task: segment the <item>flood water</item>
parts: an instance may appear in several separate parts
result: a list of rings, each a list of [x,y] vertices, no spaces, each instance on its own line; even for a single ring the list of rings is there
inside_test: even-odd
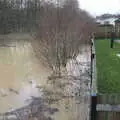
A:
[[[26,41],[19,41],[15,42],[15,40],[12,44],[11,41],[9,46],[0,46],[0,109],[1,107],[0,112],[1,113],[24,106],[27,102],[24,101],[28,99],[32,96],[40,96],[40,92],[36,87],[36,85],[42,86],[41,85],[45,86],[47,78],[50,73],[50,71],[44,67],[43,66],[42,64],[40,65],[34,55],[30,42]]]
[[[21,36],[19,40],[12,40],[15,42],[11,42],[7,45],[9,46],[4,45],[0,45],[0,113],[2,113],[10,111],[14,109],[20,108],[28,104],[28,99],[30,99],[32,95],[38,97],[42,95],[42,92],[36,86],[42,87],[47,86],[47,81],[48,75],[49,77],[51,73],[50,69],[49,69],[42,64],[41,65],[39,61],[35,56],[31,43],[29,40],[22,40]],[[56,120],[62,120],[60,119],[67,120],[87,120],[86,115],[87,117],[89,113],[88,109],[89,105],[88,101],[86,102],[79,97],[77,98],[68,98],[70,97],[62,99],[56,104],[50,105],[59,109],[59,112],[58,112],[52,117]],[[81,83],[77,81],[71,84],[73,88],[72,89],[69,85],[65,90],[70,92],[76,91],[77,87],[82,86],[82,90],[83,90],[82,94],[88,92],[88,86],[85,86],[84,82]],[[80,66],[75,67],[75,61],[73,61],[72,66],[70,61],[69,63],[68,68],[68,72],[70,70],[73,70],[68,73],[72,74],[76,74],[80,72],[79,69]],[[58,89],[57,88],[53,86],[53,91],[57,91]],[[79,61],[80,59],[82,60],[84,56],[79,56]],[[82,66],[81,69],[84,73],[85,65],[82,69]],[[88,60],[88,55],[84,55],[87,56],[86,60]],[[17,39],[13,35],[12,38]],[[83,91],[87,89],[87,92]],[[79,101],[82,100],[80,104]]]

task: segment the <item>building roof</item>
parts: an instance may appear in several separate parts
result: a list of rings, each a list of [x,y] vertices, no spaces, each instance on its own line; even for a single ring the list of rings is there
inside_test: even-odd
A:
[[[113,24],[100,24],[97,26],[102,27],[113,27]]]
[[[107,23],[108,24],[116,25],[115,24],[115,20],[116,22],[117,18],[109,18],[105,19],[101,19],[103,20],[99,19],[95,20],[101,24],[103,24],[103,25]]]
[[[119,17],[116,21],[115,19],[115,23],[120,23],[120,19]]]

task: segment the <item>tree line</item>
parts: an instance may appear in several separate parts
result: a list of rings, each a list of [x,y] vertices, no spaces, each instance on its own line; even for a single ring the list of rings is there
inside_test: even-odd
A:
[[[12,32],[24,32],[28,31],[28,32],[35,29],[36,26],[38,26],[37,24],[37,20],[39,20],[40,14],[41,10],[40,12],[41,6],[41,1],[39,0],[0,0],[0,33],[3,34],[9,33]]]

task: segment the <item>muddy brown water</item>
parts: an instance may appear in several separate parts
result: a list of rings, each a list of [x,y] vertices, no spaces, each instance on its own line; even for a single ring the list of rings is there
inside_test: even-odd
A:
[[[26,41],[21,41],[23,42],[17,42],[13,43],[14,45],[14,47],[12,47],[0,46],[0,107],[1,105],[0,113],[1,113],[24,106],[26,104],[25,101],[27,98],[28,100],[30,96],[39,96],[40,94],[39,90],[36,87],[36,85],[42,86],[41,85],[45,86],[47,78],[50,73],[50,71],[38,63],[37,59],[35,59],[30,42]],[[10,46],[12,46],[11,44]]]
[[[3,113],[20,108],[28,104],[27,100],[31,98],[31,96],[39,97],[43,94],[42,93],[36,86],[43,87],[43,86],[47,86],[47,80],[51,73],[50,69],[41,64],[40,63],[37,58],[36,58],[32,48],[31,42],[28,40],[21,40],[23,38],[15,37],[19,35],[15,35],[11,38],[18,39],[20,40],[13,40],[15,42],[10,42],[9,46],[1,45],[0,46],[0,113]],[[83,102],[84,103],[79,104],[77,103],[76,98],[65,98],[60,101],[56,104],[50,105],[59,109],[59,112],[55,113],[56,114],[52,117],[56,120],[62,120],[60,119],[67,120],[86,120],[89,113],[88,112],[89,103],[87,104]]]

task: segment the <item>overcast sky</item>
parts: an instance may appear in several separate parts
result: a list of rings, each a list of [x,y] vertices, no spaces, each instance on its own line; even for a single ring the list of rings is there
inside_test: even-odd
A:
[[[93,15],[98,15],[106,13],[120,13],[120,0],[79,0],[80,4],[80,6],[81,8],[86,10],[92,14]]]

